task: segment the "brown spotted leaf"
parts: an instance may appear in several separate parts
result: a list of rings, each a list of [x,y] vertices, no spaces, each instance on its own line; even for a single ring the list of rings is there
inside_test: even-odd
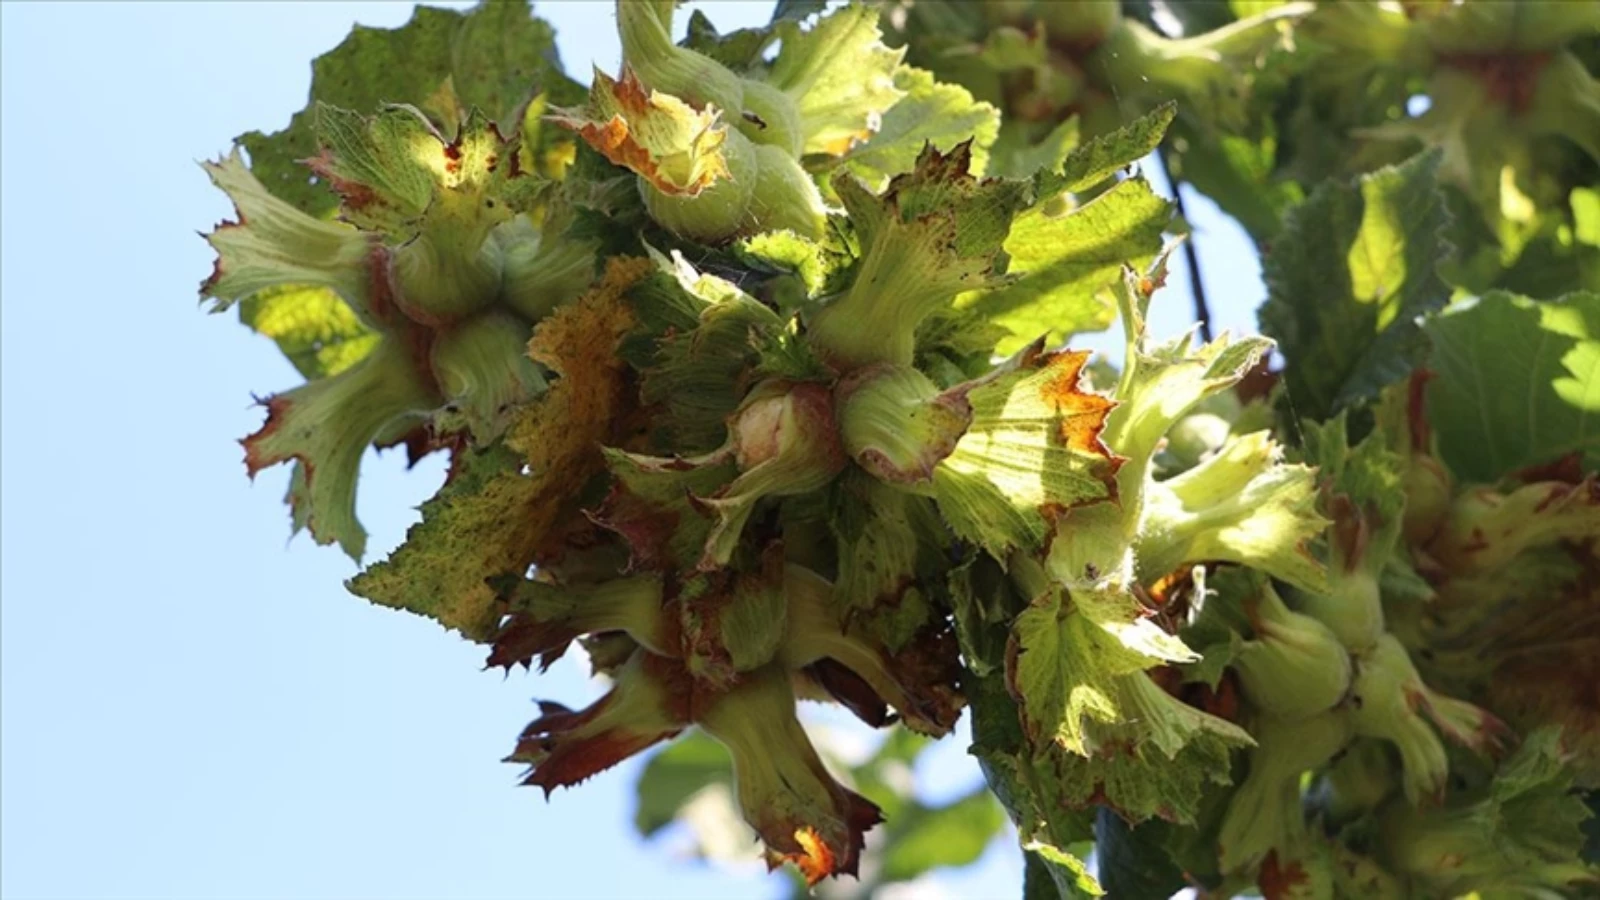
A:
[[[575,501],[588,480],[604,468],[600,450],[627,409],[624,365],[615,348],[635,321],[621,293],[651,269],[647,260],[612,259],[601,284],[542,323],[530,343],[529,354],[560,376],[547,393],[518,412],[503,443],[467,456],[453,481],[423,507],[423,521],[409,530],[406,542],[389,557],[348,582],[352,592],[381,604],[424,614],[478,642],[494,638],[503,608],[486,579],[521,574],[540,557],[555,553],[562,523],[576,515]]]

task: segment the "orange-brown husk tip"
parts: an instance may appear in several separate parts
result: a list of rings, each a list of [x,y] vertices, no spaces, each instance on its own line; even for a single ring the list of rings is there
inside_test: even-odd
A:
[[[695,712],[698,724],[728,749],[733,760],[736,792],[743,816],[764,842],[769,863],[793,862],[811,885],[830,875],[856,874],[866,831],[882,819],[877,806],[839,783],[827,770],[795,716],[795,701],[787,669],[778,663],[748,674],[738,685]]]

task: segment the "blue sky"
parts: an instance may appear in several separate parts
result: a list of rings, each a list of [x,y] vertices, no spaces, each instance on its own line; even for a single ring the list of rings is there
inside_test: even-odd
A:
[[[755,897],[781,892],[779,881],[682,862],[661,842],[640,847],[630,826],[636,761],[546,803],[535,791],[514,787],[517,769],[499,762],[541,696],[577,705],[598,693],[578,664],[565,662],[543,679],[480,672],[482,652],[425,621],[367,605],[341,588],[355,567],[336,550],[288,538],[284,470],[246,479],[237,440],[260,424],[250,396],[290,388],[299,380],[272,345],[227,317],[202,314],[194,290],[212,262],[199,236],[231,211],[194,162],[223,153],[238,132],[280,128],[305,102],[311,58],[337,44],[354,23],[394,27],[410,17],[409,3],[0,4],[0,410],[0,556],[0,893],[8,898]],[[443,475],[439,459],[408,473],[393,453],[365,461],[359,509],[375,557],[394,546]],[[1238,230],[1196,209],[1218,320],[1234,328],[1251,323],[1262,288]],[[540,4],[557,28],[569,71],[615,70],[619,53],[608,3]],[[1021,867],[1010,847],[996,845],[978,867],[939,881],[960,896],[1016,896]],[[953,742],[924,773],[938,794],[976,775]],[[1187,280],[1178,272],[1156,311],[1157,330],[1176,330],[1188,322]],[[771,3],[713,3],[712,18],[729,29],[766,19]]]

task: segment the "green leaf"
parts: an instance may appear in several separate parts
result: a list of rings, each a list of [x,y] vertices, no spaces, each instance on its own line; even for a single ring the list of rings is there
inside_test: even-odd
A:
[[[915,335],[921,323],[960,294],[989,285],[1003,259],[1003,244],[1014,215],[1026,199],[1021,183],[975,178],[971,173],[971,144],[962,143],[946,154],[930,146],[924,149],[914,171],[894,177],[882,194],[874,194],[855,177],[841,171],[832,183],[849,215],[859,250],[850,287],[811,317],[810,340],[823,356],[838,367],[850,368],[874,362],[911,363],[915,349]]]
[[[809,239],[788,230],[767,232],[742,240],[733,248],[740,260],[754,269],[793,273],[797,276],[808,298],[828,293],[849,259],[835,248]]]
[[[1275,136],[1256,137],[1231,134],[1206,134],[1180,120],[1173,128],[1174,138],[1182,138],[1184,150],[1166,156],[1174,180],[1186,181],[1235,217],[1256,242],[1266,242],[1276,236],[1285,212],[1305,197],[1298,182],[1278,177],[1275,168],[1277,161],[1277,141]]]
[[[731,784],[733,776],[729,754],[718,742],[701,732],[696,731],[677,740],[652,756],[642,771],[636,784],[637,802],[633,824],[641,836],[650,837],[675,820],[684,804],[706,787],[716,784]]]
[[[1116,393],[1117,406],[1108,419],[1106,440],[1117,453],[1133,461],[1122,470],[1122,484],[1131,491],[1142,490],[1142,483],[1129,485],[1132,473],[1142,475],[1163,437],[1189,410],[1206,398],[1234,386],[1272,348],[1272,341],[1255,336],[1232,340],[1227,335],[1195,348],[1189,334],[1158,345],[1146,342],[1141,311],[1134,309],[1130,301],[1122,311],[1128,330],[1135,335],[1130,362]]]
[[[763,52],[777,38],[771,28],[750,28],[736,30],[725,35],[721,34],[700,9],[692,12],[688,25],[688,31],[683,46],[701,53],[736,72],[748,70],[760,63]]]
[[[1141,615],[1140,606],[1131,595],[1074,593],[1070,602],[1058,590],[1037,598],[1016,620],[1012,633],[1016,651],[1008,673],[1013,692],[1019,697],[1025,729],[1038,747],[1051,743],[1078,756],[1090,756],[1109,749],[1099,745],[1094,725],[1129,726],[1144,734],[1170,756],[1179,750],[1191,731],[1180,715],[1204,715],[1191,708],[1167,721],[1153,718],[1160,707],[1145,708],[1160,690],[1145,683],[1144,670],[1166,662],[1189,662],[1197,657],[1177,638],[1167,635]]]
[[[883,855],[879,877],[884,881],[909,881],[932,869],[950,866],[966,866],[977,860],[1004,822],[1004,814],[987,789],[981,789],[942,807],[909,810],[902,814],[907,821],[892,834]]]
[[[775,27],[783,45],[767,77],[767,81],[795,99],[801,123],[803,152],[837,155],[871,133],[871,123],[903,96],[894,76],[905,51],[884,46],[878,26],[878,9],[864,4],[851,4],[822,17],[813,27],[804,30],[795,19],[779,19]]]
[[[787,20],[794,21],[800,21],[815,13],[822,12],[826,7],[826,0],[777,0],[772,17],[774,23]]]
[[[299,161],[316,157],[315,110],[318,102],[362,113],[375,113],[382,104],[397,103],[425,106],[451,82],[460,109],[479,108],[509,135],[515,128],[519,107],[538,92],[561,104],[581,101],[582,90],[562,73],[550,26],[531,16],[530,7],[524,0],[490,0],[465,13],[419,5],[410,21],[396,30],[357,26],[339,46],[313,61],[309,106],[293,116],[287,129],[270,134],[252,130],[235,140],[249,152],[252,169],[273,194],[316,217],[331,215],[337,202]],[[456,122],[439,122],[452,133]]]
[[[1418,319],[1444,305],[1451,292],[1436,271],[1449,249],[1439,236],[1447,218],[1436,176],[1441,157],[1434,151],[1363,177],[1353,184],[1325,182],[1301,205],[1291,210],[1263,263],[1269,298],[1259,313],[1263,331],[1276,339],[1285,358],[1287,398],[1297,416],[1320,419],[1352,404],[1374,397],[1382,388],[1405,377],[1425,353],[1426,343]]]
[[[1309,550],[1309,543],[1321,535],[1329,522],[1317,512],[1317,472],[1311,467],[1281,463],[1282,449],[1264,431],[1229,439],[1214,455],[1180,475],[1147,485],[1145,514],[1136,551],[1142,571],[1154,578],[1183,566],[1207,561],[1245,564],[1310,592],[1326,591],[1327,583],[1324,567]]]
[[[379,336],[363,325],[350,308],[336,293],[325,288],[287,286],[259,291],[241,302],[239,312],[241,321],[257,333],[272,339],[306,380],[314,380],[343,371],[363,358],[376,346]]]
[[[1085,809],[1092,805],[1108,807],[1133,823],[1157,819],[1192,825],[1201,813],[1208,786],[1228,783],[1232,751],[1253,742],[1241,728],[1182,704],[1151,685],[1164,709],[1159,715],[1183,722],[1184,741],[1171,756],[1130,735],[1118,751],[1086,758],[1053,748],[1045,752],[1039,763],[1050,794],[1067,809]],[[1129,678],[1149,679],[1140,674]]]
[[[663,451],[683,454],[709,451],[725,442],[727,421],[758,376],[756,368],[783,328],[783,321],[771,310],[719,277],[698,273],[680,258],[644,281],[629,294],[645,327],[632,343],[627,355],[642,371],[641,394],[647,403],[662,404],[663,413],[655,425]]]
[[[524,0],[484,0],[463,16],[450,47],[450,79],[462,109],[478,108],[507,135],[513,131],[525,104],[541,93],[547,102],[558,106],[581,101],[582,88],[563,73],[552,26],[532,14],[532,5]],[[394,98],[390,102],[417,102],[423,98]]]
[[[1108,808],[1101,808],[1096,815],[1095,840],[1097,869],[1105,891],[1114,897],[1147,898],[1169,898],[1188,884],[1185,874],[1174,862],[1162,839],[1172,837],[1162,823],[1150,822],[1134,827]]]
[[[835,581],[836,598],[841,608],[868,611],[881,604],[903,604],[907,592],[918,593],[916,572],[919,543],[907,507],[912,498],[874,479],[856,477],[841,484],[837,511],[830,521],[837,542],[839,574]],[[890,646],[896,649],[903,641],[891,641]]]
[[[1385,823],[1386,853],[1397,870],[1411,876],[1417,884],[1435,895],[1457,895],[1475,888],[1505,888],[1506,893],[1493,896],[1563,896],[1580,882],[1594,882],[1596,871],[1578,861],[1584,844],[1583,822],[1590,816],[1583,799],[1572,791],[1574,781],[1557,728],[1543,728],[1529,734],[1517,752],[1500,766],[1489,786],[1470,802],[1455,801],[1442,808],[1401,809]]]
[[[1003,121],[991,150],[987,173],[993,176],[1030,180],[1042,172],[1059,172],[1068,156],[1080,143],[1080,125],[1075,115],[1058,124],[1043,137],[1035,141],[1032,137],[1033,130],[1018,122]]]
[[[1050,844],[1032,840],[1022,846],[1027,856],[1027,872],[1024,891],[1025,900],[1031,900],[1035,895],[1052,900],[1089,900],[1107,895],[1107,891],[1089,871],[1086,861],[1076,854],[1064,851]],[[1032,885],[1036,874],[1041,868],[1053,886],[1053,892],[1047,893]]]
[[[1600,293],[1574,293],[1547,304],[1500,292],[1493,292],[1473,304],[1455,308],[1429,322],[1426,331],[1434,346],[1429,366],[1439,376],[1429,382],[1427,399],[1430,422],[1437,432],[1439,452],[1459,478],[1491,483],[1522,467],[1552,461],[1568,453],[1581,453],[1585,471],[1600,468],[1600,415],[1591,423],[1589,417],[1600,411]]]
[[[989,149],[998,134],[1001,113],[992,105],[975,100],[967,90],[954,84],[936,82],[932,73],[911,67],[901,67],[895,72],[894,83],[904,96],[883,115],[880,126],[869,138],[850,149],[839,160],[870,184],[879,187],[891,176],[912,170],[926,143],[944,152],[967,140],[972,140],[972,172],[979,175],[985,171]]]
[[[999,289],[965,295],[957,304],[1012,331],[1012,335],[997,346],[996,353],[1011,353],[1043,334],[1052,347],[1074,333],[1103,330],[1116,318],[1116,308],[1109,291],[1120,278],[1123,264],[1143,269],[1161,248],[1161,236],[1171,219],[1173,204],[1156,196],[1142,177],[1123,181],[1086,204],[1063,215],[1051,215],[1038,206],[1017,216],[1003,246],[1011,261],[1008,274],[1016,279]]]
[[[1105,180],[1119,170],[1144,157],[1156,149],[1176,115],[1176,104],[1166,103],[1126,125],[1100,136],[1074,149],[1058,168],[1040,172],[1034,179],[1035,195],[1042,200],[1064,192],[1081,192]]]

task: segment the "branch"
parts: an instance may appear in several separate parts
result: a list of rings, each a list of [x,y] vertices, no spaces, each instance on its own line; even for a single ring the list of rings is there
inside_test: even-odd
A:
[[[1189,272],[1195,317],[1200,326],[1200,333],[1202,340],[1209,343],[1213,338],[1207,297],[1201,275],[1195,236],[1192,230],[1193,222],[1188,217],[1179,182],[1173,178],[1166,147],[1157,149],[1157,158],[1173,192],[1178,214],[1191,229],[1183,245],[1184,258]]]

